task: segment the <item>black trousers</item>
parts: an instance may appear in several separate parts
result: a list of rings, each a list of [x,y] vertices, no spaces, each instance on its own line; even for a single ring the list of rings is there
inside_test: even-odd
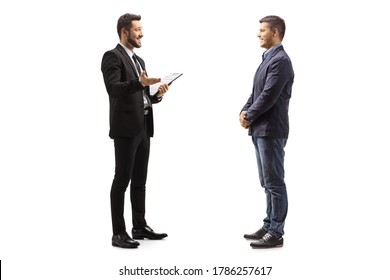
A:
[[[124,209],[125,193],[130,181],[130,197],[132,209],[132,218],[133,228],[138,229],[142,228],[146,226],[145,213],[145,188],[146,182],[150,148],[150,139],[145,128],[141,134],[131,138],[118,138],[114,139],[115,153],[115,174],[112,185],[110,194],[111,204],[111,210],[113,233],[115,235],[127,230],[126,229],[124,215]]]

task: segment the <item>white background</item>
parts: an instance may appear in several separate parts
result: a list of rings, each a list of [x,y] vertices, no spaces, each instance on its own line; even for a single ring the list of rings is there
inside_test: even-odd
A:
[[[388,279],[389,226],[388,177],[389,140],[388,85],[389,46],[387,13],[383,1],[131,1],[1,1],[0,8],[1,145],[0,150],[0,255],[3,279],[163,279],[159,277],[118,276],[122,267],[169,268],[173,267],[210,269],[209,275],[201,277],[168,277],[164,279],[212,279],[211,271],[214,266],[272,266],[273,270],[267,279]],[[109,194],[114,168],[113,144],[108,135],[108,100],[100,69],[102,54],[117,45],[116,22],[118,17],[127,12],[141,14],[144,31],[143,47],[137,52],[146,62],[149,76],[163,76],[171,72],[184,72],[183,76],[172,85],[163,102],[155,106],[155,136],[152,143],[147,191],[147,220],[153,229],[170,234],[164,241],[143,241],[137,250],[122,250],[111,246],[111,228]],[[285,245],[282,249],[252,250],[242,235],[259,229],[265,211],[264,194],[258,182],[254,151],[246,131],[238,124],[238,113],[250,94],[253,76],[263,54],[257,36],[260,17],[275,13],[285,19],[287,27],[284,45],[292,60],[296,75],[290,109],[291,133],[286,149],[286,178],[290,204],[286,225]],[[127,201],[126,215],[129,231],[131,227],[129,202]],[[259,276],[247,276],[240,279],[258,279]]]

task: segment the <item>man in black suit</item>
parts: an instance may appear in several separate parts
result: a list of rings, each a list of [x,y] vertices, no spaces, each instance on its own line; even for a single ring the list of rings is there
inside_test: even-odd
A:
[[[147,175],[150,145],[150,139],[153,135],[153,115],[152,104],[160,102],[168,89],[168,84],[161,84],[156,94],[151,96],[149,86],[159,82],[161,78],[149,78],[146,73],[144,61],[134,53],[134,48],[141,48],[143,34],[141,22],[141,16],[132,14],[124,14],[118,19],[117,30],[120,42],[114,49],[106,52],[103,57],[101,67],[106,88],[109,96],[110,108],[110,129],[109,136],[114,140],[115,152],[115,174],[110,192],[113,235],[111,245],[123,248],[136,248],[140,244],[133,239],[163,239],[167,234],[154,232],[147,224],[145,217],[145,187]],[[131,180],[130,193],[132,212],[132,238],[127,234],[123,212],[125,192]]]
[[[290,59],[281,44],[285,33],[285,21],[278,16],[267,16],[260,20],[260,30],[258,36],[260,40],[260,46],[266,49],[262,61],[255,74],[252,93],[241,111],[240,122],[243,127],[249,130],[255,148],[260,182],[266,193],[266,216],[260,229],[252,234],[245,234],[244,238],[256,240],[250,244],[253,248],[266,248],[283,246],[284,227],[288,204],[286,187],[284,179],[284,148],[287,141],[289,130],[289,124],[288,111],[294,77],[294,73]]]

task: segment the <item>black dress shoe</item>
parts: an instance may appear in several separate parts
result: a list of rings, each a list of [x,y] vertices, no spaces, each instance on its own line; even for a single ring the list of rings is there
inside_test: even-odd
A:
[[[266,233],[260,240],[253,242],[249,243],[252,248],[267,248],[282,247],[283,245],[283,238],[274,236],[269,233]]]
[[[139,229],[132,229],[132,235],[134,239],[142,239],[146,238],[154,240],[159,240],[164,238],[168,236],[166,233],[156,233],[148,226],[143,227],[145,228]]]
[[[128,232],[124,232],[116,235],[113,235],[112,240],[112,245],[117,247],[126,248],[136,248],[140,245],[139,242],[136,241],[131,238],[127,233]]]
[[[254,240],[258,240],[262,238],[267,232],[264,228],[260,228],[259,230],[252,234],[246,234],[245,233],[244,238]]]

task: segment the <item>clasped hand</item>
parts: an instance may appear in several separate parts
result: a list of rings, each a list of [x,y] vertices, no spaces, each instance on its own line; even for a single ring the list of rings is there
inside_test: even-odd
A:
[[[240,115],[239,121],[240,121],[241,126],[245,128],[246,129],[248,129],[250,127],[251,123],[247,120],[246,121],[247,111],[242,111]]]

